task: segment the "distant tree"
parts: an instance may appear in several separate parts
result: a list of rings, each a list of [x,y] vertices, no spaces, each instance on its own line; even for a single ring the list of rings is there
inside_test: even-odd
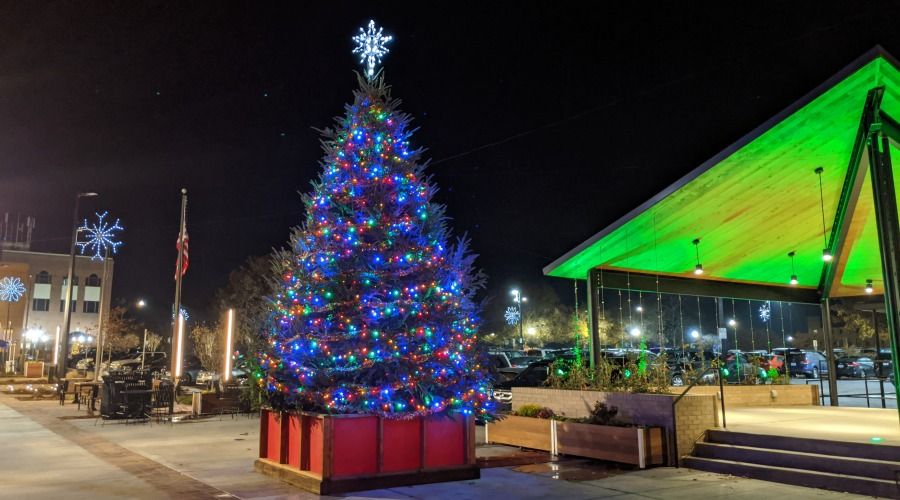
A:
[[[152,332],[148,332],[146,336],[146,341],[145,346],[147,352],[156,352],[160,345],[162,341],[162,337],[157,334]]]
[[[190,329],[190,336],[193,343],[194,353],[199,360],[203,369],[211,371],[218,371],[220,367],[220,361],[222,358],[222,347],[219,338],[219,325],[210,326],[202,323]]]
[[[142,327],[132,318],[126,316],[127,308],[120,306],[111,308],[108,318],[105,321],[103,326],[105,338],[105,342],[108,352],[124,352],[130,349],[137,347],[141,344],[141,337],[139,332],[142,332]]]
[[[243,352],[255,354],[260,348],[264,340],[260,333],[260,328],[265,322],[269,311],[265,297],[272,295],[274,290],[271,278],[272,274],[272,255],[263,256],[251,256],[241,266],[230,273],[226,285],[215,292],[215,301],[220,317],[224,317],[225,312],[230,308],[234,308],[236,317],[235,340],[235,348]]]
[[[860,311],[856,310],[845,304],[834,304],[831,308],[836,319],[834,326],[842,328],[846,334],[855,336],[856,342],[869,339],[873,337],[876,332],[869,313],[864,314]]]

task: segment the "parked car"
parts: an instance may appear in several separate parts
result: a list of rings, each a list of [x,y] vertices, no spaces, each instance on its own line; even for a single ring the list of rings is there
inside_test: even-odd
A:
[[[836,373],[837,377],[859,378],[872,377],[876,376],[875,361],[868,357],[854,356],[840,357],[836,361]]]
[[[763,383],[767,380],[768,375],[765,369],[755,365],[742,354],[738,353],[731,353],[724,356],[724,370],[720,371],[724,378],[725,382],[733,384],[746,383],[752,381],[759,383]],[[715,371],[705,375],[703,379],[704,383],[716,383],[718,379]]]
[[[542,359],[531,364],[510,380],[505,381],[494,385],[493,390],[493,398],[500,403],[510,403],[512,398],[512,387],[537,387],[543,385],[549,376],[549,371],[550,365],[556,360]]]
[[[791,376],[798,376],[802,375],[808,378],[817,379],[822,375],[828,376],[828,364],[825,356],[817,351],[807,350],[792,349],[787,352],[787,368],[790,372]]]
[[[134,358],[121,360],[114,360],[108,364],[108,369],[101,373],[101,377],[111,371],[123,371],[127,372],[140,369],[142,368],[142,358],[144,358],[143,369],[155,372],[163,372],[168,366],[168,360],[165,352],[147,352]]]
[[[523,357],[516,357],[509,360],[510,363],[513,368],[524,368],[534,362],[544,359],[537,356],[525,356]]]
[[[196,382],[200,385],[211,385],[219,382],[221,376],[219,372],[210,370],[200,370],[196,378]],[[231,380],[235,382],[242,383],[246,382],[249,376],[249,370],[243,365],[232,367],[231,376]]]
[[[493,374],[495,379],[502,381],[510,380],[520,373],[525,367],[514,367],[508,356],[505,352],[490,352],[488,355],[490,366],[489,371]]]

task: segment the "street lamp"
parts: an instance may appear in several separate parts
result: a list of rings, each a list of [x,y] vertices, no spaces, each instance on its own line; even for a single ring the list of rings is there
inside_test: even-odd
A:
[[[527,330],[528,335],[534,336],[537,332],[536,328],[532,327],[528,327]]]
[[[519,322],[519,326],[520,342],[523,349],[524,347],[524,336],[523,327],[524,323],[523,304],[525,302],[527,302],[527,297],[522,296],[520,291],[518,289],[514,289],[510,291],[514,298],[513,301],[517,304],[518,310]]]
[[[78,214],[79,202],[82,197],[96,197],[99,193],[93,192],[76,193],[76,196],[73,213],[72,234],[66,291],[64,298],[64,310],[63,331],[61,337],[62,342],[61,353],[61,364],[57,363],[57,377],[61,379],[65,378],[67,374],[67,365],[69,346],[69,337],[71,322],[71,309],[74,277],[75,265],[75,254],[77,242],[77,236],[79,227]]]
[[[139,299],[136,304],[138,308],[144,308],[146,305],[146,301],[143,299]]]
[[[690,333],[692,339],[696,340],[697,339],[701,336],[700,335],[699,331],[695,330],[692,330]]]

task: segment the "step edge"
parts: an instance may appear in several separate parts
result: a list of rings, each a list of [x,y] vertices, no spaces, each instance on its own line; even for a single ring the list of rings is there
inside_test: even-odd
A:
[[[733,448],[764,452],[788,455],[799,455],[812,458],[822,458],[830,460],[844,460],[865,463],[870,463],[874,465],[881,465],[894,466],[900,468],[900,461],[892,461],[868,458],[839,456],[808,452],[781,449],[779,448],[766,448],[723,443],[707,442],[698,442],[695,446],[709,446],[721,448]],[[697,457],[701,459],[706,457]]]
[[[896,481],[868,477],[817,471],[806,469],[800,469],[774,466],[729,460],[701,457],[688,456],[683,458],[684,462],[696,460],[703,462],[717,463],[729,465],[730,464],[744,466],[753,468],[778,470],[818,476],[830,477],[882,484],[896,487]]]

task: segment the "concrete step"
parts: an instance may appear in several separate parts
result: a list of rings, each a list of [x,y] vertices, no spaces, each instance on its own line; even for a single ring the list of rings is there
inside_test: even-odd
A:
[[[887,461],[829,455],[716,443],[696,443],[693,453],[695,457],[718,459],[773,466],[855,476],[893,481],[900,478],[900,461]]]
[[[894,481],[849,475],[749,463],[730,460],[690,456],[683,459],[684,465],[690,468],[711,472],[732,475],[793,485],[888,498],[900,499],[900,486]]]
[[[832,456],[860,458],[873,460],[894,461],[900,459],[900,446],[864,443],[834,441],[826,440],[735,432],[712,429],[707,431],[706,442],[758,448],[772,449]]]

